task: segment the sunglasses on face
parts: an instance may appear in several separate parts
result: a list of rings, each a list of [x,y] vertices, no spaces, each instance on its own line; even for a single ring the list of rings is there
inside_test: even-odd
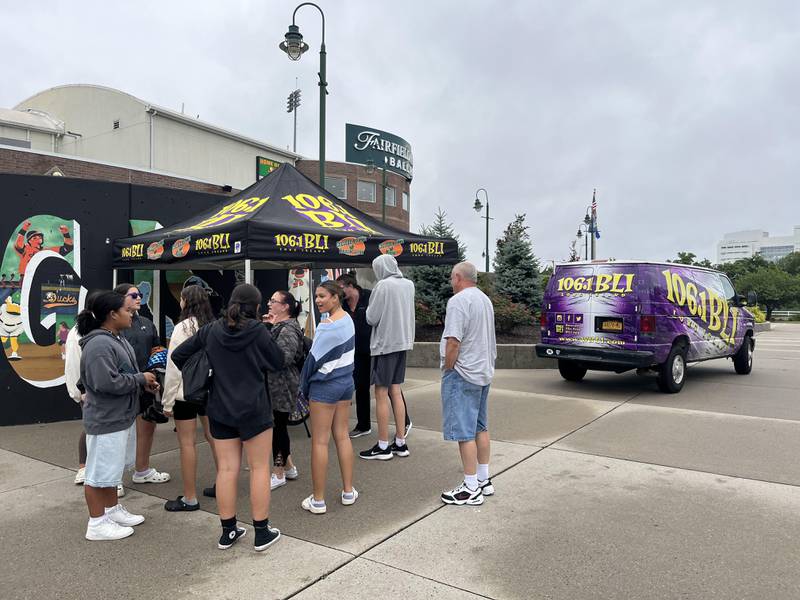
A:
[[[141,299],[143,298],[143,294],[139,292],[135,292],[137,293],[129,293],[126,295],[134,300]]]

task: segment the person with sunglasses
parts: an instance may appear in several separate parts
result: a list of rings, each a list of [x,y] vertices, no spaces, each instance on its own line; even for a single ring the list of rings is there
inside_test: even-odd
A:
[[[133,347],[139,371],[145,373],[152,348],[162,345],[157,329],[153,322],[140,314],[143,295],[137,287],[128,283],[123,283],[116,286],[114,291],[125,298],[125,308],[132,313],[132,323],[130,328],[123,331],[122,335]],[[140,394],[140,403],[136,429],[137,433],[135,471],[131,480],[136,484],[153,483],[167,483],[170,479],[170,473],[161,472],[150,466],[150,457],[157,423],[143,419],[143,412],[153,401],[152,394],[145,391]]]
[[[302,309],[301,304],[288,291],[280,290],[273,293],[268,301],[269,311],[264,320],[270,329],[271,334],[284,356],[285,365],[282,370],[267,373],[267,383],[274,416],[273,441],[273,459],[274,469],[271,476],[271,490],[285,485],[287,480],[297,479],[298,475],[297,469],[292,460],[288,423],[292,411],[296,403],[299,383],[299,373],[298,362],[301,356],[304,335],[297,321],[297,317]]]

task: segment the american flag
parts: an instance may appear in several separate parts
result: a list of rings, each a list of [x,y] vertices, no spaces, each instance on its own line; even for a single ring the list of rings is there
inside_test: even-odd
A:
[[[596,188],[593,192],[593,197],[591,205],[592,216],[596,217],[597,210],[596,193]]]

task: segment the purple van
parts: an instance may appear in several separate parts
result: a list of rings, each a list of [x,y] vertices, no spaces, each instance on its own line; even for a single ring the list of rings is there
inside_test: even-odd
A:
[[[712,269],[678,264],[637,261],[568,262],[557,265],[544,294],[541,319],[541,343],[535,347],[538,357],[557,359],[560,373],[568,381],[580,381],[589,369],[621,373],[633,369],[656,371],[659,389],[668,393],[680,392],[684,383],[687,363],[726,357],[732,358],[736,373],[747,374],[751,372],[754,346],[754,318],[726,275]],[[751,305],[756,301],[752,293],[747,299]]]

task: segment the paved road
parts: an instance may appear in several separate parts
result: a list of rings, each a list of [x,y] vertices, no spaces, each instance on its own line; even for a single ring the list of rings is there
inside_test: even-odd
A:
[[[331,503],[327,516],[312,516],[298,507],[309,488],[308,442],[301,427],[292,431],[301,478],[274,493],[271,519],[286,537],[263,555],[253,553],[248,540],[226,553],[215,549],[218,524],[215,502],[204,499],[201,512],[174,515],[163,511],[163,500],[180,494],[177,444],[170,427],[159,428],[153,464],[177,476],[169,484],[131,486],[125,503],[148,518],[129,540],[105,544],[84,542],[85,509],[80,488],[72,484],[78,422],[0,429],[0,509],[3,545],[0,549],[0,598],[378,598],[390,595],[401,598],[800,598],[800,448],[800,325],[783,324],[757,338],[754,373],[739,377],[728,360],[693,366],[681,395],[660,395],[652,379],[634,375],[590,374],[583,383],[566,383],[552,370],[499,372],[491,395],[490,421],[494,440],[492,467],[497,494],[480,507],[443,507],[438,501],[438,491],[459,482],[460,471],[456,447],[441,440],[437,372],[412,369],[406,393],[414,420],[410,457],[385,463],[358,461],[355,482],[362,495],[353,508]],[[214,477],[207,446],[201,443],[201,484]],[[332,464],[328,495],[336,497],[338,477]],[[240,519],[251,520],[245,502],[240,502]],[[355,442],[358,451],[374,441],[363,437]]]

